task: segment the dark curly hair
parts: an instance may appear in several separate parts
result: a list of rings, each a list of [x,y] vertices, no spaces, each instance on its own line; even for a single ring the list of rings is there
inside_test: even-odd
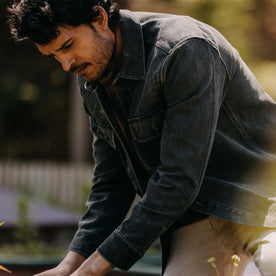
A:
[[[108,23],[110,27],[117,23],[120,19],[118,4],[110,0],[25,0],[17,1],[19,0],[13,2],[8,8],[8,21],[12,37],[17,41],[22,41],[29,40],[35,43],[43,45],[44,44],[48,44],[51,40],[56,38],[59,34],[57,27],[64,24],[76,27],[85,23],[89,24],[96,21],[99,14],[99,6],[103,7],[107,13],[108,17]]]

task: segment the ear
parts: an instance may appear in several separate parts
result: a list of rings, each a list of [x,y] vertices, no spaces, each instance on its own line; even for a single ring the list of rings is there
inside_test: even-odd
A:
[[[98,18],[96,22],[93,23],[95,23],[99,26],[98,27],[104,30],[106,30],[108,27],[108,16],[104,8],[100,6],[96,7],[99,9],[99,14]]]

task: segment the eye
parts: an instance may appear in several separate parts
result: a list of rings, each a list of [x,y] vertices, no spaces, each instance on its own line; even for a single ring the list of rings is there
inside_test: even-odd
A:
[[[69,49],[73,44],[73,42],[70,43],[63,47],[63,49]]]

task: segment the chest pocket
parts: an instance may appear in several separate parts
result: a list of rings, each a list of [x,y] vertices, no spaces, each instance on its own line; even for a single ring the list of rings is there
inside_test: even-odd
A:
[[[156,108],[149,112],[140,116],[134,117],[130,119],[129,120],[129,124],[131,133],[135,141],[136,142],[140,144],[140,143],[144,143],[154,141],[158,138],[160,138],[162,130],[165,111],[165,108],[163,104],[161,104]]]

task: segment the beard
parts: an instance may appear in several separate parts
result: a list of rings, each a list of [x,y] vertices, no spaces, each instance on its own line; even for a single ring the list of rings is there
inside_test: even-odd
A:
[[[112,39],[104,38],[95,30],[94,29],[95,37],[96,39],[94,40],[96,51],[94,59],[93,57],[94,64],[92,65],[91,63],[87,63],[87,67],[95,67],[93,68],[88,68],[93,72],[90,72],[90,70],[87,70],[87,74],[85,74],[82,76],[85,80],[89,82],[93,82],[98,81],[103,78],[109,73],[112,68],[112,64],[113,60],[115,46],[113,41]]]

